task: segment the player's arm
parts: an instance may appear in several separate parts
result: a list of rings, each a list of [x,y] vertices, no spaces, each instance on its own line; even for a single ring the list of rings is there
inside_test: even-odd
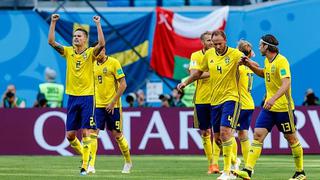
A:
[[[115,105],[119,100],[125,90],[127,86],[126,82],[125,77],[121,77],[123,78],[117,79],[117,80],[119,84],[119,86],[117,90],[116,94],[112,101],[106,108],[107,112],[112,113],[113,115],[114,111],[114,107]]]
[[[96,56],[97,56],[105,46],[105,40],[101,25],[100,18],[100,16],[94,16],[93,19],[97,27],[98,37],[98,44],[95,46],[93,52],[95,57]]]
[[[264,107],[264,108],[269,110],[274,105],[275,101],[285,94],[286,93],[287,93],[291,85],[291,82],[290,77],[286,77],[281,80],[282,82],[281,86],[280,87],[276,93],[269,99],[265,102]]]
[[[208,72],[203,72],[199,79],[203,79],[208,78],[210,77],[210,73]],[[190,70],[191,74],[193,70],[194,72],[194,69]]]
[[[196,80],[200,79],[200,78],[203,73],[203,71],[194,69],[191,73],[190,75],[185,81],[178,84],[177,87],[178,90],[182,90],[184,88],[188,85],[195,81]]]
[[[263,78],[264,78],[264,69],[260,68],[258,63],[257,63],[254,61],[253,61],[247,57],[242,57],[240,61],[240,63],[241,63],[248,67],[257,75]]]
[[[57,22],[59,18],[59,14],[52,14],[51,18],[50,29],[49,27],[48,43],[58,52],[62,55],[64,54],[64,50],[63,46],[55,41],[55,30],[56,22]]]

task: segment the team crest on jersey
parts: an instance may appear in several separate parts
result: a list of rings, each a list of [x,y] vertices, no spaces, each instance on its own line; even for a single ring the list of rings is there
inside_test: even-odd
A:
[[[107,68],[105,68],[107,67],[103,68],[103,74],[105,74],[106,76],[107,72]]]
[[[225,63],[228,64],[230,63],[230,59],[227,55],[225,58]]]
[[[81,54],[84,59],[87,59],[87,54],[85,52]]]

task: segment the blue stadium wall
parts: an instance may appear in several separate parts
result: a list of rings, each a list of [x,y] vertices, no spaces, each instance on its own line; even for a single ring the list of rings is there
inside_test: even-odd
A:
[[[270,33],[275,35],[280,42],[280,52],[286,56],[291,64],[293,96],[296,105],[301,105],[305,92],[307,88],[313,88],[315,92],[320,94],[320,79],[318,78],[320,63],[318,59],[320,56],[320,37],[319,32],[320,26],[319,22],[320,14],[318,7],[320,7],[320,1],[316,0],[305,0],[303,1],[292,1],[271,6],[250,9],[245,7],[241,10],[231,10],[228,18],[226,30],[229,46],[236,46],[236,42],[241,38],[249,40],[253,44],[256,55],[255,60],[263,66],[263,57],[260,56],[258,48],[259,38],[264,34]],[[12,83],[16,85],[17,89],[17,94],[27,100],[27,106],[31,107],[36,97],[38,90],[38,84],[44,81],[43,71],[46,66],[54,68],[57,72],[57,81],[61,83],[65,82],[65,61],[47,43],[48,24],[34,11],[11,11],[1,10],[0,13],[0,78],[0,94],[5,90],[7,84]],[[114,25],[130,21],[139,18],[149,12],[121,12],[103,12],[102,14]],[[92,22],[93,12],[69,12],[68,14],[64,13],[60,13],[63,19],[85,23]],[[263,79],[255,76],[253,91],[252,91],[256,104],[259,105],[265,92]],[[210,11],[176,11],[186,16],[195,18],[207,15]],[[151,44],[154,30],[155,16],[150,27],[152,32],[149,38]],[[65,41],[56,33],[56,39],[63,44]],[[148,78],[156,79],[156,76],[152,75]],[[149,49],[149,56],[151,51],[151,45]],[[166,87],[165,91],[169,91]]]

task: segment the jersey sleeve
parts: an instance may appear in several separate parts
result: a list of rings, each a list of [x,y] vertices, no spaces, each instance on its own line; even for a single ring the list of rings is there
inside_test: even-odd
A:
[[[210,57],[210,53],[212,53],[212,49],[208,50],[207,50],[203,58],[201,63],[199,65],[199,69],[197,69],[204,72],[208,72],[209,71],[208,62]]]
[[[290,79],[291,75],[289,64],[287,60],[287,59],[284,58],[282,61],[279,61],[278,68],[277,68],[280,78],[281,79],[289,77]]]
[[[68,46],[63,46],[63,54],[61,54],[61,56],[66,57],[68,56],[69,50]]]
[[[119,61],[114,61],[115,78],[118,79],[119,79],[125,76],[125,75],[123,71],[123,70]]]
[[[196,53],[192,53],[190,61],[189,70],[199,70],[199,64],[200,66],[199,62],[200,62],[199,58]]]

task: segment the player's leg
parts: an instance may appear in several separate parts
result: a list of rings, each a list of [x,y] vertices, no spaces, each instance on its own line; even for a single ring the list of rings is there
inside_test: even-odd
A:
[[[284,136],[288,142],[291,148],[295,164],[295,173],[291,179],[294,180],[302,180],[306,179],[306,177],[303,166],[303,149],[296,135],[295,131],[296,131],[294,115],[293,116],[293,111],[289,111],[291,112],[282,112],[276,113],[276,117],[277,127],[283,134],[284,132]]]
[[[195,104],[194,115],[194,127],[196,127],[200,129],[204,151],[208,161],[208,169],[207,173],[210,174],[214,173],[213,160],[212,140],[211,133],[212,135],[211,127],[212,127],[210,118],[211,114],[210,112],[211,112],[210,108],[211,108],[210,104]]]
[[[213,162],[215,169],[215,173],[220,173],[219,166],[218,164],[221,151],[222,151],[222,142],[220,138],[220,128],[221,110],[221,106],[211,106],[211,123],[213,127],[214,136],[213,139],[214,139],[212,145],[213,143]]]
[[[238,132],[238,137],[241,145],[241,149],[245,166],[247,163],[247,158],[250,146],[250,142],[248,136],[248,131],[250,126],[251,120],[252,115],[254,110],[241,110],[238,122],[237,128],[236,128]]]
[[[122,172],[123,173],[130,173],[130,171],[132,167],[132,162],[129,147],[129,145],[126,138],[125,137],[122,132],[122,109],[120,108],[115,108],[113,114],[108,113],[107,126],[108,130],[110,130],[117,143],[122,154],[124,158],[125,162]]]
[[[246,180],[251,178],[252,170],[253,170],[256,163],[256,162],[260,156],[262,149],[263,142],[268,133],[269,132],[270,132],[274,124],[275,124],[273,112],[263,109],[260,113],[258,119],[257,119],[254,131],[254,139],[252,143],[249,151],[246,165],[244,169],[240,171],[233,171],[234,174],[241,178]]]
[[[91,147],[91,140],[90,135],[91,129],[96,129],[96,125],[94,117],[94,105],[93,96],[80,96],[82,97],[78,97],[81,102],[81,118],[82,138],[83,148],[82,163],[80,175],[86,175],[90,157]]]
[[[96,130],[92,130],[90,131],[91,145],[90,158],[89,165],[87,171],[87,173],[95,173],[95,169],[96,155],[98,147],[98,145],[97,138],[99,134],[99,130],[104,130],[105,128],[106,117],[106,113],[105,108],[95,108],[94,118],[95,118],[96,125],[97,129]]]
[[[83,152],[83,148],[82,145],[76,135],[77,130],[81,128],[81,124],[80,119],[81,121],[80,115],[78,109],[77,98],[74,96],[69,96],[68,100],[67,109],[67,110],[66,130],[67,130],[66,136],[71,146],[77,154],[82,156]]]

